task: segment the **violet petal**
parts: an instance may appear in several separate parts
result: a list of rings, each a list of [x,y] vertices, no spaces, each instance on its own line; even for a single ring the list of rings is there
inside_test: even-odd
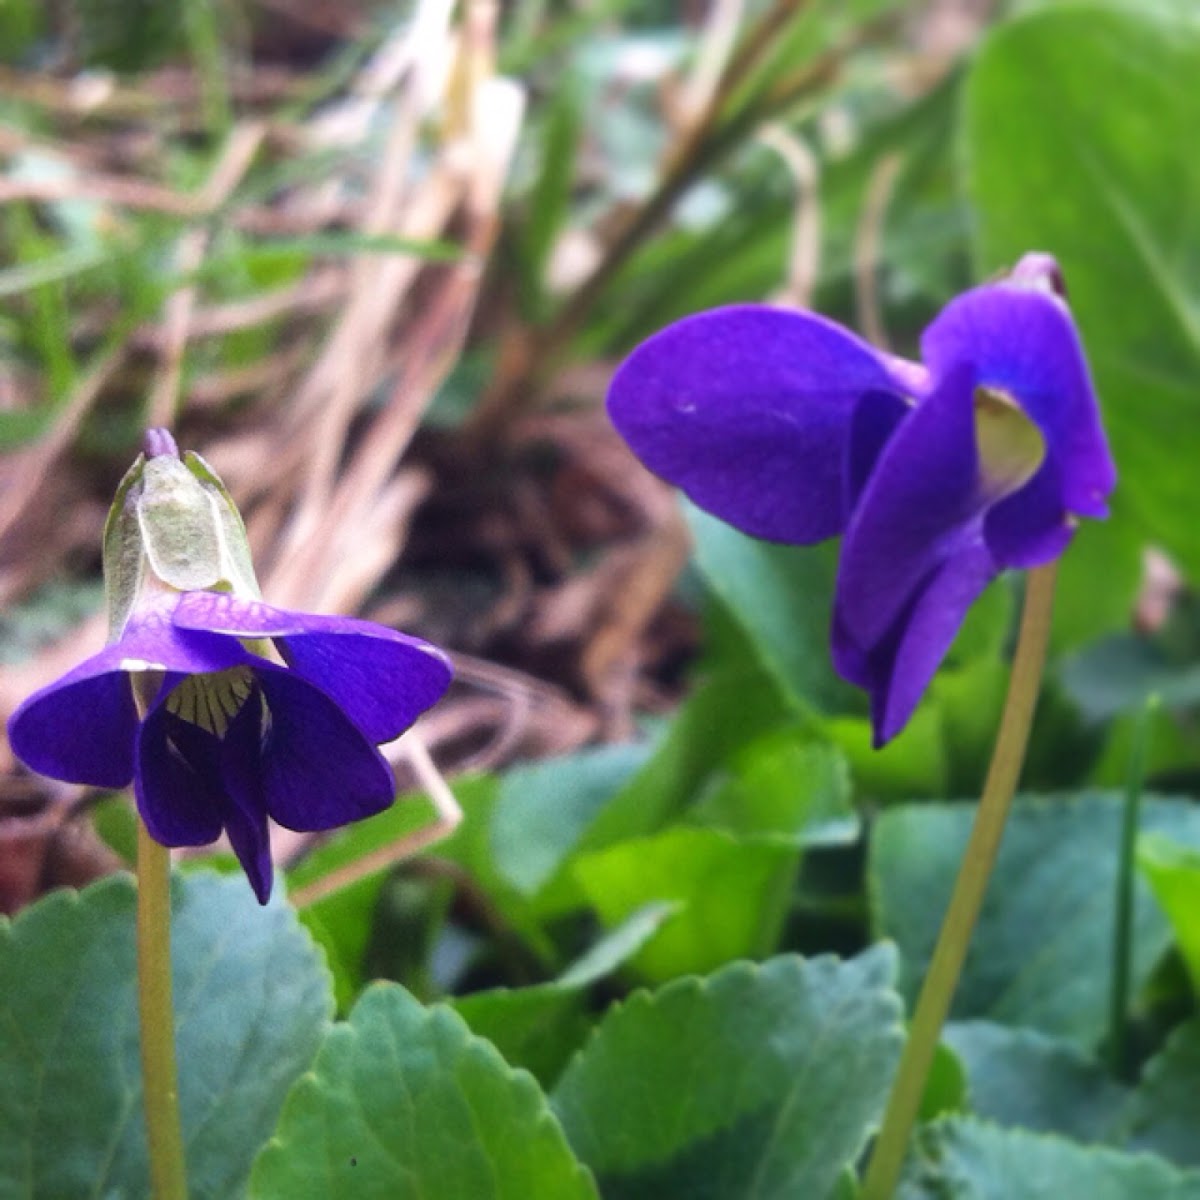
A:
[[[223,786],[221,811],[222,821],[232,847],[260,904],[267,904],[272,889],[273,875],[266,804],[263,789],[260,756],[263,712],[260,695],[256,692],[231,721],[221,745],[221,774]]]
[[[263,789],[268,814],[283,826],[298,831],[314,831],[332,828],[380,812],[392,803],[395,793],[394,779],[387,761],[331,698],[296,673],[268,664],[259,664],[255,671],[269,708],[269,723],[261,757]]]
[[[879,392],[870,392],[863,396],[854,411],[849,432],[844,473],[846,494],[844,504],[847,524],[853,512],[884,448],[904,418],[912,411],[911,407],[897,396]]]
[[[920,586],[941,564],[952,545],[961,538],[963,528],[982,515],[978,478],[972,375],[969,369],[958,368],[906,418],[882,452],[852,518],[843,543],[835,595],[836,622],[850,642],[865,650],[880,642]]]
[[[993,558],[999,567],[1025,569],[1044,565],[1059,557],[1074,535],[1074,523],[1062,504],[1063,491],[1058,464],[1049,457],[1032,479],[1019,491],[995,504],[985,516],[984,536]]]
[[[1106,499],[1115,484],[1115,469],[1101,423],[1097,400],[1076,328],[1066,305],[1048,293],[1002,282],[973,289],[950,302],[922,335],[922,355],[935,376],[943,376],[957,364],[972,363],[979,383],[1006,391],[1041,429],[1049,455],[1058,462],[1062,473],[1063,503],[1074,514],[1099,518],[1107,515]]]
[[[214,842],[222,830],[221,808],[223,787],[219,766],[220,744],[217,738],[170,713],[165,704],[166,688],[159,702],[149,711],[139,733],[134,788],[138,810],[151,836],[163,846],[199,846]]]
[[[990,554],[978,536],[957,547],[920,590],[890,636],[871,652],[872,677],[869,683],[875,747],[881,747],[905,726],[949,649],[969,609],[997,573]]]
[[[717,309],[679,321],[638,346],[616,374],[608,396],[608,412],[617,429],[648,468],[682,489],[697,505],[749,534],[782,542],[813,543],[838,533],[844,526],[842,475],[851,416],[860,398],[867,392],[897,393],[892,377],[876,352],[849,332],[819,316],[749,305]]]
[[[31,768],[53,778],[100,787],[127,787],[134,775],[138,719],[129,677],[133,671],[154,669],[184,674],[222,669],[249,659],[245,651],[232,639],[176,630],[161,610],[153,609],[132,621],[119,641],[103,649],[48,686],[28,697],[13,713],[7,727],[13,753]]]
[[[277,639],[290,666],[333,699],[372,742],[381,743],[399,736],[445,693],[453,675],[448,659],[441,651],[427,643],[375,623],[343,617],[303,614],[222,593],[194,592],[183,595],[173,614],[175,624],[185,629],[206,630],[240,637]]]

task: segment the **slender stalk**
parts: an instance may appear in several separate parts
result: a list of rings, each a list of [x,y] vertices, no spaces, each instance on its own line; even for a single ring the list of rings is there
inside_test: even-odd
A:
[[[179,1112],[175,1050],[170,947],[170,852],[151,838],[143,823],[138,820],[137,967],[144,1105],[153,1200],[187,1200],[185,1164]]]
[[[1029,572],[1023,614],[1004,712],[976,817],[950,901],[911,1024],[901,1061],[864,1181],[861,1200],[890,1200],[898,1180],[944,1022],[948,1013],[999,848],[1003,830],[1022,767],[1043,671],[1051,619],[1056,563]]]
[[[1133,734],[1124,799],[1116,887],[1108,1050],[1109,1063],[1114,1074],[1121,1075],[1128,1066],[1127,1053],[1126,1020],[1130,987],[1136,843],[1140,819],[1142,789],[1152,722],[1159,703],[1157,696],[1151,696],[1147,701]]]

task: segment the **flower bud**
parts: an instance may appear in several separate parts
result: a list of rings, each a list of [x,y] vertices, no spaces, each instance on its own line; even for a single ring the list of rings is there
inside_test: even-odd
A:
[[[161,429],[148,432],[145,452],[138,457],[119,485],[104,531],[103,554],[111,641],[118,640],[140,596],[148,589],[183,591],[217,590],[257,599],[260,594],[252,565],[244,523],[224,484],[200,456],[190,451],[181,458],[170,435]]]

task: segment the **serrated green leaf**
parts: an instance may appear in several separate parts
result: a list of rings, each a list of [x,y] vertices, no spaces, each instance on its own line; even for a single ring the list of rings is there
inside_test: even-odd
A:
[[[447,1003],[463,1018],[474,1033],[489,1040],[499,1051],[509,1065],[530,1071],[543,1087],[550,1087],[561,1073],[571,1056],[584,1042],[592,1027],[592,1020],[586,1010],[586,996],[578,989],[552,983],[514,989],[497,988],[454,998]]]
[[[1200,1167],[1200,1021],[1194,1018],[1173,1032],[1161,1051],[1146,1064],[1140,1081],[1128,1104],[1122,1123],[1123,1140],[1133,1149],[1155,1152],[1181,1166]]]
[[[55,891],[11,922],[0,921],[0,1078],[0,1196],[146,1196],[149,1190],[141,1096],[135,987],[134,888],[128,875],[109,878],[80,893]],[[311,1061],[331,1017],[328,977],[318,954],[282,900],[260,909],[242,876],[224,879],[206,873],[176,880],[173,889],[173,963],[182,1120],[191,1197],[224,1200],[241,1192],[255,1156],[274,1126],[288,1088]]]
[[[1122,797],[1116,794],[1093,793],[1071,800],[1018,798],[1010,817],[994,874],[951,1013],[956,1019],[985,1018],[1006,1024],[1030,1026],[1093,1047],[1106,1030],[1111,966],[1113,910]],[[869,852],[870,897],[875,931],[896,940],[902,953],[902,992],[913,998],[931,953],[975,814],[974,804],[927,804],[894,808],[883,813],[874,827]],[[1134,916],[1132,982],[1139,988],[1170,943],[1170,930],[1144,885],[1138,885]],[[1200,811],[1187,802],[1146,798],[1141,828],[1168,832],[1188,844],[1200,845]]]
[[[738,963],[706,979],[681,979],[654,993],[638,993],[606,1014],[592,1039],[570,1065],[553,1092],[553,1104],[577,1153],[595,1172],[606,1200],[661,1200],[665,1197],[703,1197],[707,1200],[826,1200],[847,1165],[854,1163],[882,1109],[902,1039],[897,998],[889,986],[894,969],[894,953],[879,949],[853,960],[776,958],[759,967]]]
[[[1096,1147],[1083,1147],[1058,1137],[1006,1130],[967,1118],[951,1118],[928,1126],[921,1137],[921,1153],[912,1164],[896,1200],[1076,1200],[1200,1200],[1200,1173],[1180,1171],[1154,1156],[1130,1154]]]
[[[575,1159],[535,1080],[527,1073],[510,1069],[493,1045],[471,1034],[463,1020],[444,1006],[424,1007],[397,985],[376,985],[365,993],[347,1021],[331,1030],[312,1069],[290,1093],[275,1136],[255,1164],[250,1191],[253,1200],[326,1200],[331,1196],[386,1196],[394,1200],[422,1200],[433,1195],[478,1200],[597,1200],[589,1173]]]
[[[1075,1044],[1028,1029],[1018,1029],[986,1021],[951,1022],[944,1030],[943,1039],[961,1059],[967,1072],[969,1108],[974,1114],[1001,1125],[1064,1135],[1080,1141],[1107,1141],[1128,1098],[1128,1089],[1113,1079],[1099,1062],[1083,1054]]]
[[[472,1031],[494,1043],[509,1064],[527,1069],[545,1086],[551,1085],[593,1026],[587,1007],[586,988],[607,976],[633,956],[678,909],[674,904],[652,904],[640,909],[595,944],[553,982],[520,988],[497,988],[453,998],[447,1001],[467,1022]]]

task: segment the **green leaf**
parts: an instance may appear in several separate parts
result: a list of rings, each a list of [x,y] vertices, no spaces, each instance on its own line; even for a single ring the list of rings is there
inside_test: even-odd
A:
[[[746,633],[763,669],[771,675],[800,710],[840,710],[858,703],[851,690],[833,672],[829,646],[829,625],[836,565],[836,546],[802,547],[778,545],[751,538],[689,503],[684,508],[695,544],[695,561],[709,588],[720,598]]]
[[[1001,1125],[1019,1127],[1038,1132],[1062,1134],[1080,1141],[1107,1141],[1128,1098],[1128,1090],[1113,1079],[1099,1062],[1083,1054],[1075,1044],[1027,1029],[1016,1029],[986,1021],[950,1022],[942,1037],[963,1062],[967,1072],[969,1107],[975,1114]]]
[[[524,895],[535,895],[557,872],[609,800],[649,758],[650,746],[628,744],[593,748],[572,755],[512,768],[503,777],[490,825],[491,847],[497,871]]]
[[[597,1200],[589,1173],[576,1161],[536,1082],[527,1073],[509,1068],[493,1045],[473,1035],[459,1016],[443,1006],[423,1007],[400,986],[380,984],[368,989],[347,1021],[330,1031],[312,1069],[289,1094],[275,1137],[256,1161],[249,1194],[256,1200],[325,1200],[332,1195],[386,1196],[394,1200],[416,1200],[436,1196],[505,1200]]]
[[[1128,628],[1142,577],[1142,548],[1144,533],[1128,513],[1123,488],[1119,488],[1111,503],[1112,515],[1106,521],[1083,521],[1059,565],[1051,637],[1052,651],[1063,652],[1081,647],[1108,633]],[[1095,586],[1098,579],[1104,579],[1104,587]]]
[[[1165,708],[1200,703],[1200,665],[1172,663],[1153,641],[1129,634],[1118,634],[1093,643],[1063,663],[1060,674],[1063,685],[1088,719],[1099,721],[1124,713],[1140,713],[1151,696],[1157,696]]]
[[[678,906],[652,903],[636,911],[622,924],[602,938],[552,983],[516,989],[496,988],[452,999],[448,1003],[465,1019],[473,1031],[494,1043],[510,1065],[528,1069],[545,1086],[551,1085],[590,1030],[593,1023],[586,1011],[586,989],[618,968],[652,938],[664,921],[674,914]]]
[[[1008,664],[992,659],[978,659],[965,666],[940,670],[931,683],[930,695],[940,717],[947,774],[947,794],[954,796],[968,793],[985,777],[1002,711],[1009,680]]]
[[[1160,1053],[1148,1063],[1126,1111],[1123,1132],[1130,1148],[1155,1152],[1183,1166],[1200,1167],[1200,1020],[1193,1019],[1175,1030]]]
[[[323,951],[333,979],[333,989],[338,1013],[346,1013],[365,984],[364,959],[370,937],[373,913],[385,880],[381,873],[361,880],[326,897],[314,904],[299,910],[300,921]]]
[[[797,846],[854,842],[858,834],[858,820],[851,800],[849,774],[845,758],[837,748],[786,728],[760,737],[732,756],[731,777],[703,796],[688,814],[694,823],[719,828],[738,836],[755,836]]]
[[[626,919],[598,941],[568,967],[555,982],[558,987],[581,989],[604,978],[637,953],[645,944],[651,940],[662,926],[679,912],[680,904],[672,902],[654,902],[637,909]]]
[[[659,982],[687,973],[708,971],[739,957],[762,957],[776,948],[800,854],[796,846],[754,839],[737,839],[716,829],[675,827],[649,837],[625,841],[606,849],[578,856],[571,867],[583,894],[610,929],[650,902],[677,902],[681,909],[632,960],[632,965],[646,978]]]
[[[135,987],[134,888],[128,875],[102,881],[81,893],[55,891],[11,922],[0,921],[0,1078],[0,1194],[7,1196],[146,1196],[149,1190],[141,1095]],[[221,878],[205,873],[175,880],[173,891],[173,961],[181,1108],[191,1197],[221,1200],[241,1194],[253,1159],[274,1126],[288,1088],[311,1061],[332,1014],[327,972],[292,912],[281,900],[260,909],[242,876]]]
[[[1200,297],[1194,266],[1200,258],[1200,220],[1178,199],[1200,191],[1200,160],[1175,148],[1189,143],[1200,120],[1200,94],[1193,84],[1200,69],[1200,25],[1192,15],[1172,19],[1165,10],[1096,4],[1054,7],[1002,26],[989,36],[975,61],[968,84],[961,138],[968,195],[976,206],[977,256],[983,275],[1012,262],[1030,247],[1053,252],[1061,263],[1096,377],[1122,480],[1121,503],[1135,519],[1194,575],[1200,570],[1200,535],[1191,516],[1194,482],[1189,466],[1200,454],[1200,396],[1194,384],[1200,370]],[[1106,587],[1089,591],[1090,603],[1108,604],[1113,591],[1128,600],[1127,579],[1118,590],[1106,570]]]
[[[846,756],[854,782],[856,795],[892,799],[911,798],[915,796],[942,796],[946,794],[949,769],[940,707],[927,699],[917,709],[909,723],[899,735],[881,749],[873,748],[871,725],[866,719],[854,717],[836,718],[825,723],[824,731]]]
[[[1139,839],[1137,850],[1137,865],[1149,884],[1159,905],[1170,923],[1195,991],[1200,995],[1200,850],[1193,846],[1181,845],[1162,835],[1147,834]]]
[[[455,834],[430,848],[429,856],[457,863],[476,880],[505,919],[540,957],[551,957],[551,951],[526,898],[500,875],[492,859],[488,832],[498,792],[498,779],[487,775],[457,778],[452,786],[465,818]],[[350,888],[339,888],[303,908],[304,918],[328,954],[338,982],[338,1002],[344,1009],[363,983],[363,959],[371,921],[371,917],[390,867],[376,870]],[[373,817],[340,830],[288,874],[288,889],[304,900],[304,888],[327,884],[342,872],[353,873],[354,864],[380,852],[436,818],[429,799],[416,793],[400,796],[392,807]]]
[[[1072,800],[1017,799],[951,1013],[956,1019],[986,1018],[1006,1024],[1031,1026],[1092,1047],[1106,1030],[1121,796],[1095,792]],[[911,1000],[926,969],[974,817],[974,804],[925,804],[889,809],[877,820],[870,843],[869,874],[874,928],[878,935],[895,938],[902,952],[902,990]],[[1134,914],[1132,980],[1135,988],[1142,985],[1170,942],[1170,931],[1144,885],[1138,885]],[[1148,798],[1144,803],[1142,828],[1169,832],[1188,843],[1200,845],[1200,811],[1187,803]]]
[[[515,989],[496,988],[452,999],[449,1004],[466,1022],[474,1033],[492,1042],[510,1066],[523,1068],[531,1072],[543,1087],[550,1087],[561,1073],[573,1053],[584,1043],[593,1024],[586,1011],[586,997],[580,989],[550,983]]]
[[[944,1040],[937,1044],[926,1082],[918,1114],[918,1120],[923,1123],[953,1112],[961,1112],[967,1108],[968,1082],[964,1063]]]
[[[794,724],[795,717],[783,703],[765,673],[754,666],[741,665],[713,672],[692,691],[644,766],[602,807],[578,844],[581,850],[594,850],[653,833],[686,812],[715,780],[723,779],[733,757],[752,740],[785,724]]]
[[[896,1200],[1151,1200],[1200,1200],[1200,1173],[1178,1171],[1157,1157],[1080,1146],[1059,1138],[1020,1131],[1008,1131],[967,1118],[952,1118],[927,1126],[921,1137],[921,1149]]]
[[[882,947],[849,962],[781,956],[759,967],[738,963],[706,979],[681,979],[652,994],[641,992],[607,1013],[592,1039],[569,1066],[553,1093],[553,1104],[577,1153],[595,1172],[606,1200],[702,1196],[707,1200],[827,1200],[844,1167],[855,1162],[882,1109],[902,1041],[898,1000],[889,985],[894,971],[894,953]]]

